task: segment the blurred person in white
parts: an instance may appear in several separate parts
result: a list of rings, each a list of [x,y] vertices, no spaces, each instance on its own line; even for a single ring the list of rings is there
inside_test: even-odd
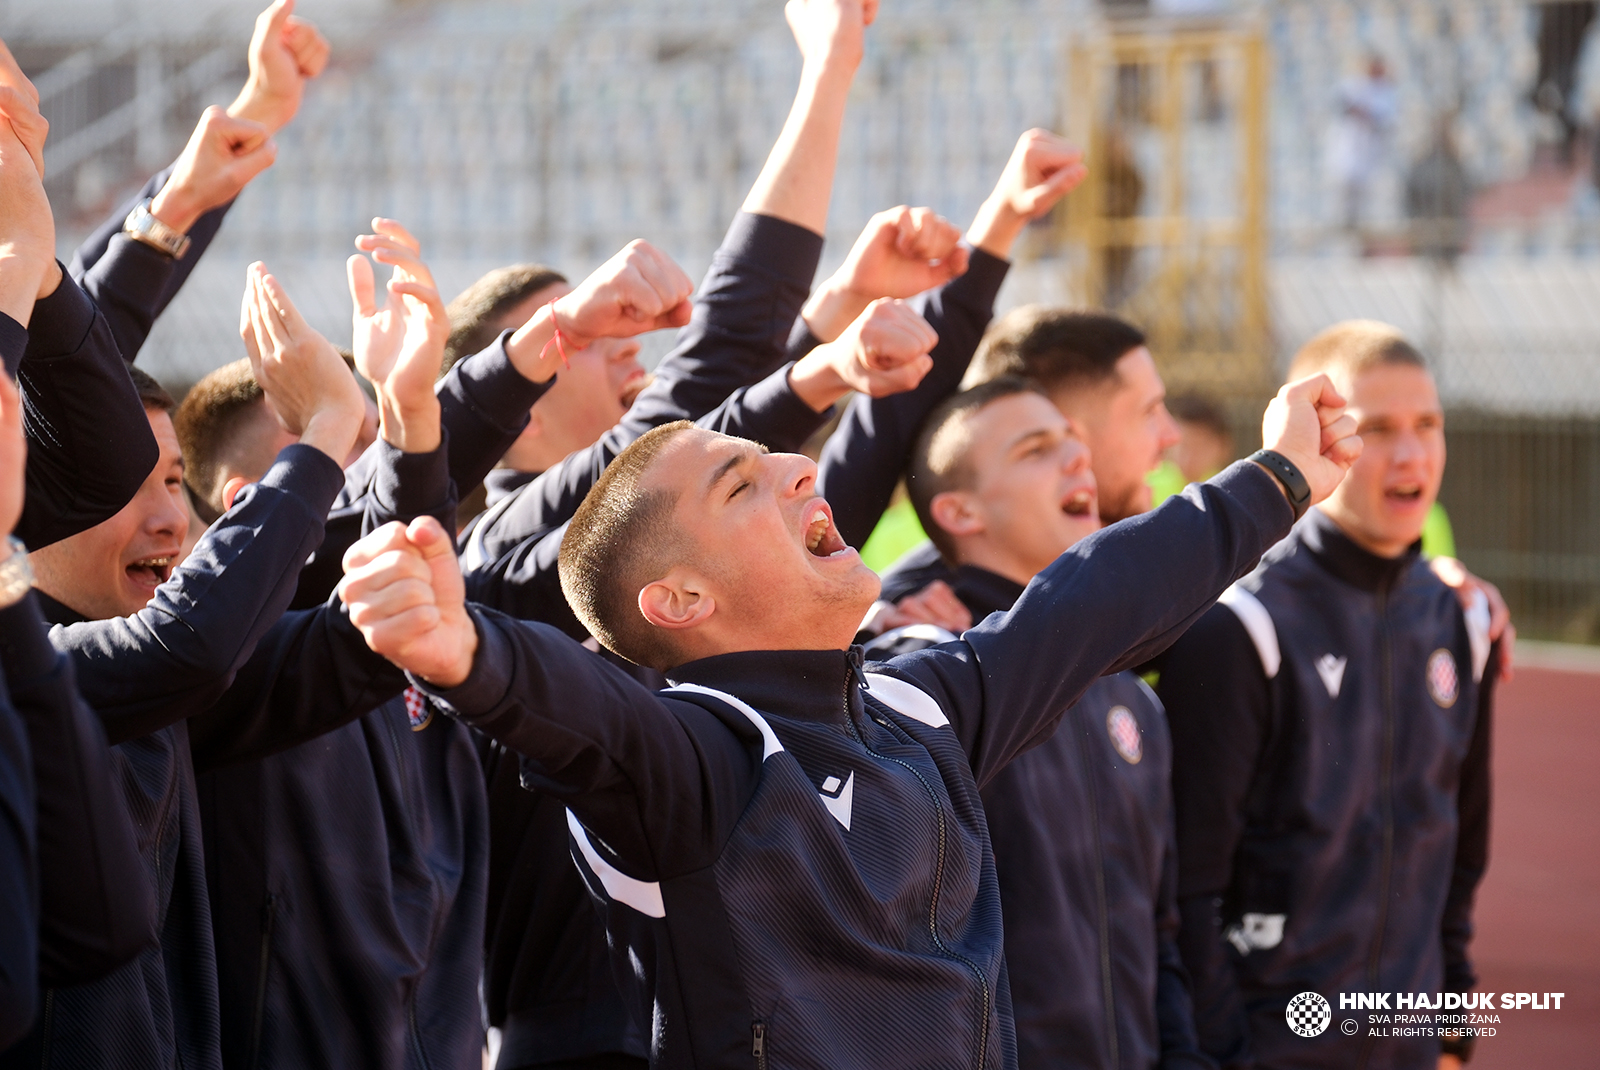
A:
[[[1342,81],[1336,91],[1336,118],[1327,147],[1327,167],[1339,193],[1340,221],[1347,230],[1358,231],[1362,225],[1372,181],[1387,160],[1390,134],[1397,118],[1398,96],[1394,82],[1390,79],[1385,58],[1373,53],[1368,57],[1363,74]]]

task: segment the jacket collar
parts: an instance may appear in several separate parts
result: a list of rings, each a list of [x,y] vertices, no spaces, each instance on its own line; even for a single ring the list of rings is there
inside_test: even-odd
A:
[[[681,665],[667,673],[670,682],[698,684],[732,694],[762,713],[789,719],[843,723],[845,696],[849,695],[853,710],[860,707],[852,677],[860,662],[860,649],[852,647],[850,651],[747,651],[714,656]]]
[[[39,589],[35,588],[35,594],[45,621],[48,625],[68,625],[87,622],[89,618],[60,602]]]
[[[1415,542],[1396,558],[1381,557],[1362,548],[1319,508],[1312,508],[1298,526],[1299,541],[1321,566],[1336,577],[1362,590],[1373,592],[1392,589],[1400,578],[1420,557],[1421,541]]]
[[[1009,611],[1024,591],[1024,585],[976,565],[964,564],[957,567],[955,581],[952,588],[957,596],[970,610],[974,625],[992,613]]]

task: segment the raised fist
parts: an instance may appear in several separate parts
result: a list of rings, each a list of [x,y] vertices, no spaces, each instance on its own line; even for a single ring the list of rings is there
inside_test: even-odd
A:
[[[968,251],[960,245],[960,230],[930,209],[901,206],[874,215],[852,248],[843,265],[821,285],[807,302],[802,315],[814,336],[825,341],[835,339],[873,300],[883,297],[908,298],[947,282],[967,271]]]
[[[1263,418],[1263,447],[1278,452],[1295,464],[1305,476],[1311,490],[1311,505],[1323,501],[1335,490],[1353,462],[1361,455],[1362,441],[1356,433],[1356,420],[1345,412],[1346,401],[1336,390],[1326,374],[1318,374],[1284,385],[1268,406]]]
[[[306,82],[320,74],[326,65],[330,51],[329,43],[312,23],[292,15],[296,0],[277,0],[258,16],[248,51],[249,75],[245,86],[228,110],[231,115],[252,120],[264,125],[271,134],[286,125],[296,114],[302,100]]]
[[[457,686],[468,677],[477,645],[476,629],[465,607],[464,585],[453,541],[433,517],[420,517],[407,526],[393,521],[352,545],[343,558],[345,574],[338,587],[339,596],[349,608],[351,622],[359,629],[371,649],[402,669],[443,687]]]
[[[934,363],[929,353],[939,340],[937,334],[910,305],[898,299],[884,298],[871,303],[835,341],[816,347],[790,370],[790,387],[816,412],[824,411],[851,390],[879,398],[916,388]]]
[[[864,52],[864,30],[875,20],[879,0],[788,0],[785,6],[785,16],[804,60],[808,64],[831,62],[842,63],[853,71],[859,64]]]
[[[277,148],[264,124],[249,119],[232,117],[214,104],[206,109],[173,168],[171,176],[152,201],[151,214],[180,232],[186,232],[203,213],[233,201],[250,181],[274,162]]]
[[[681,327],[690,321],[693,282],[667,255],[641,239],[628,244],[569,293],[555,302],[556,327],[562,332],[567,348],[582,348],[601,337],[629,337],[658,329]]]

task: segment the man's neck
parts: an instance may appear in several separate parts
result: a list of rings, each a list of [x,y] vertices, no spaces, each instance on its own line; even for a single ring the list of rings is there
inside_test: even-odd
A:
[[[1317,508],[1327,516],[1343,534],[1360,548],[1375,556],[1392,560],[1404,555],[1420,536],[1420,530],[1411,538],[1402,542],[1391,540],[1374,539],[1363,532],[1353,517],[1336,508],[1331,508],[1325,503]]]
[[[978,567],[1024,586],[1030,582],[1040,569],[1031,568],[1005,549],[987,541],[975,540],[957,547],[956,564]]]

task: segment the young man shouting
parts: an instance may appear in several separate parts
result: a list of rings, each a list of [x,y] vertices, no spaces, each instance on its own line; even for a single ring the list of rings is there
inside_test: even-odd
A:
[[[1476,981],[1468,955],[1474,891],[1485,869],[1489,815],[1489,742],[1493,663],[1485,604],[1464,613],[1455,594],[1420,560],[1420,531],[1439,490],[1445,461],[1444,419],[1435,384],[1417,352],[1392,328],[1368,321],[1333,326],[1307,344],[1295,358],[1291,374],[1327,373],[1347,399],[1367,447],[1343,483],[1170,651],[1159,684],[1172,720],[1183,955],[1194,977],[1197,1022],[1205,1049],[1229,1067],[1445,1067],[1467,1052],[1467,1044],[1431,1036],[1372,1038],[1357,1015],[1355,1035],[1295,1010],[1300,993],[1316,993],[1337,1011],[1339,993],[1468,991]]]
[[[1015,1067],[1016,1061],[995,871],[977,788],[1044,735],[1096,677],[1160,650],[1289,529],[1297,508],[1327,496],[1360,449],[1333,386],[1321,375],[1286,387],[1268,410],[1261,463],[1242,462],[1139,521],[1090,536],[1038,575],[1010,613],[992,618],[956,642],[896,659],[869,675],[850,642],[879,582],[834,530],[811,461],[678,423],[645,434],[612,463],[574,517],[561,552],[562,587],[583,622],[608,648],[665,671],[677,686],[654,694],[550,628],[467,607],[449,536],[432,520],[383,527],[351,550],[341,591],[371,647],[407,669],[443,707],[523,753],[530,781],[571,806],[570,827],[592,889],[602,895],[622,983],[650,1028],[652,1066]],[[1077,608],[1118,607],[1086,627]]]

